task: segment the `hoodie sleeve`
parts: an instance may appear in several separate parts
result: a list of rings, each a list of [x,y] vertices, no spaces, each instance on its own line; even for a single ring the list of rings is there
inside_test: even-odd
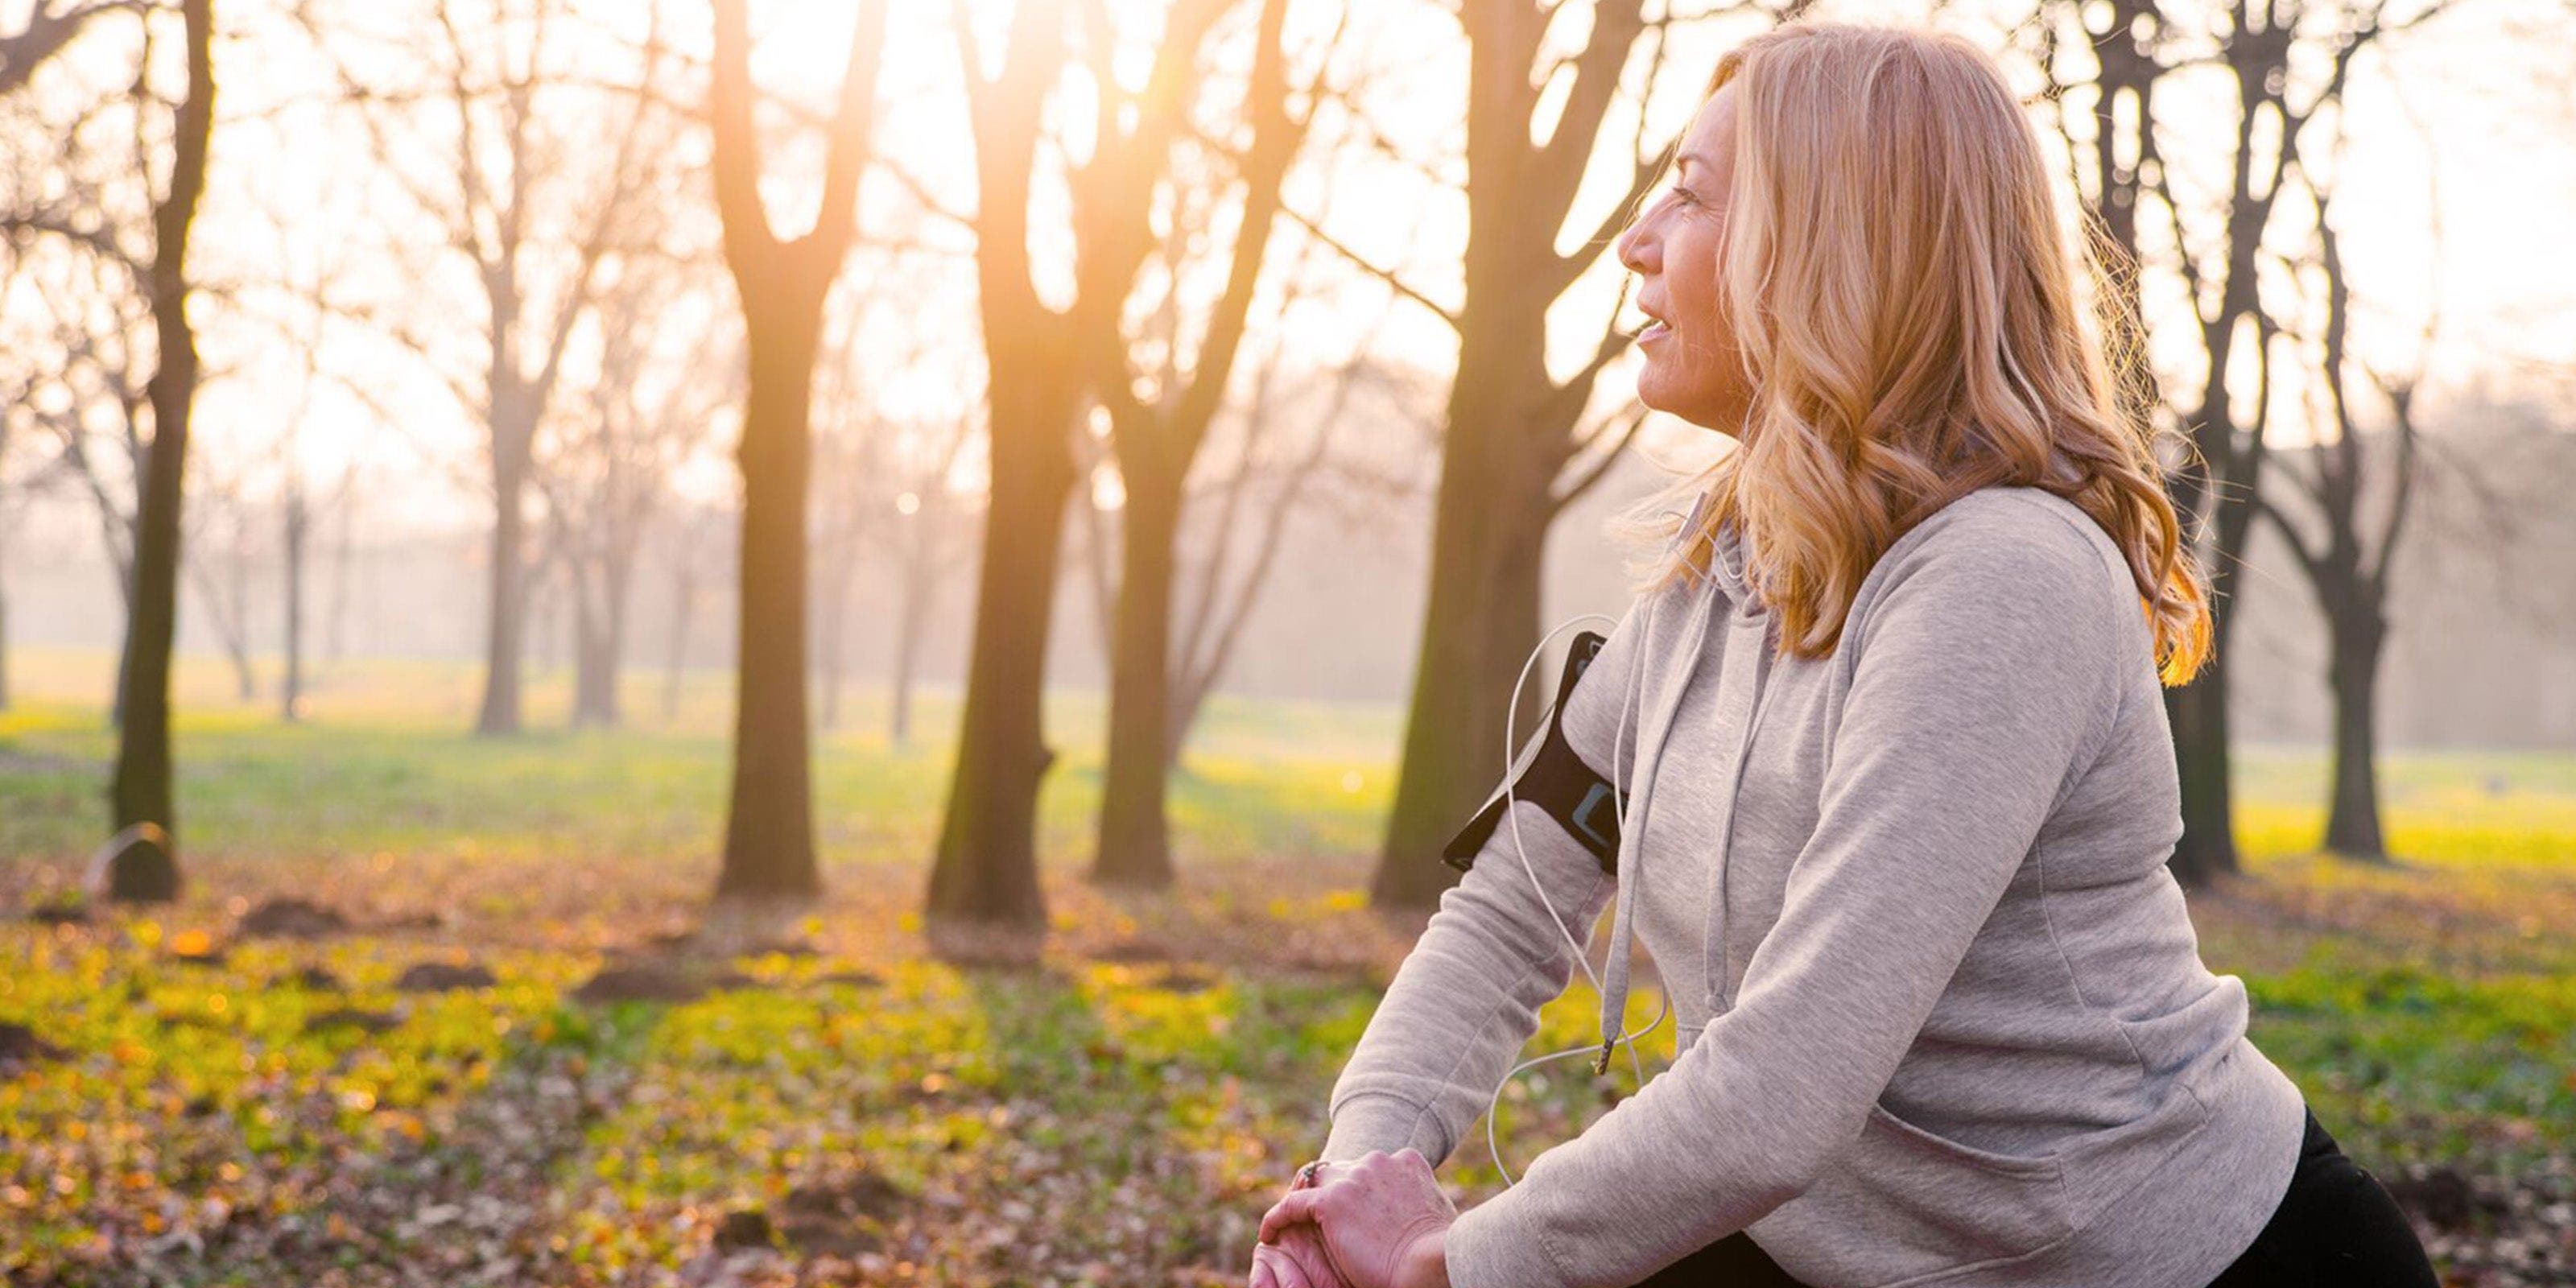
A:
[[[2138,610],[2124,583],[2115,594],[2106,558],[2063,521],[2034,541],[2030,527],[2006,528],[1999,538],[1934,532],[1890,550],[1877,592],[1855,605],[1851,680],[1826,755],[1816,826],[1789,870],[1780,917],[1751,955],[1737,998],[1672,1066],[1569,1141],[1538,1156],[1517,1185],[1462,1214],[1447,1236],[1447,1267],[1455,1288],[1538,1288],[1628,1284],[1753,1222],[1805,1190],[1838,1151],[1859,1138],[1869,1113],[2056,805],[2090,762],[2110,724]],[[1709,748],[1668,746],[1657,775],[1716,772]]]
[[[1484,1111],[1496,1085],[1536,1026],[1539,1008],[1563,991],[1574,971],[1573,943],[1584,943],[1616,885],[1594,858],[1539,807],[1524,801],[1513,803],[1459,882],[1447,891],[1391,982],[1329,1095],[1331,1128],[1321,1156],[1336,1161],[1412,1146],[1437,1166]],[[1563,724],[1570,747],[1597,774],[1609,765],[1617,742],[1617,774],[1603,773],[1624,785],[1636,717],[1620,732],[1620,715],[1635,651],[1633,610],[1618,623],[1567,701]],[[1530,877],[1547,888],[1544,904]],[[1414,861],[1438,863],[1426,853]]]

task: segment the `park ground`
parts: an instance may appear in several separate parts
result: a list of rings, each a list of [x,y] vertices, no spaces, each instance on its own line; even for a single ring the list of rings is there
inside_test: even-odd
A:
[[[234,698],[217,663],[184,660],[178,742],[187,897],[151,911],[66,910],[103,819],[105,655],[25,649],[11,657],[16,704],[0,717],[0,1278],[11,1284],[1240,1284],[1258,1213],[1323,1136],[1326,1092],[1419,924],[1379,917],[1362,900],[1399,729],[1392,707],[1233,699],[1213,704],[1173,795],[1182,887],[1164,896],[1105,895],[1082,881],[1098,779],[1096,695],[1052,698],[1049,726],[1065,750],[1042,805],[1051,934],[1035,967],[943,961],[926,951],[918,911],[945,785],[951,695],[926,695],[914,745],[890,746],[880,697],[854,696],[818,745],[818,827],[828,896],[802,913],[700,928],[727,774],[722,677],[690,676],[667,717],[658,678],[635,681],[630,731],[470,739],[471,670],[437,662],[338,665],[298,727]],[[2384,762],[2394,869],[2367,869],[2315,853],[2325,767],[2312,749],[2250,747],[2237,770],[2246,874],[2191,900],[2205,960],[2250,988],[2255,1042],[2290,1073],[2346,1149],[2398,1193],[2452,1285],[2576,1284],[2576,754],[2400,752]],[[1504,1102],[1502,1148],[1515,1169],[1635,1086],[1624,1060],[1603,1083],[1561,1071],[1520,1078]],[[1544,1050],[1583,1042],[1594,1001],[1582,980],[1542,1015]],[[1479,1125],[1445,1172],[1466,1202],[1500,1184]],[[555,720],[565,697],[555,676],[530,694],[535,721]],[[1644,1043],[1649,1075],[1669,1063],[1669,1036]]]

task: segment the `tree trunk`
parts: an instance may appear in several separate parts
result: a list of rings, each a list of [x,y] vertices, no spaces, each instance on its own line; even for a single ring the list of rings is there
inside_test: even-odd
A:
[[[1430,585],[1393,807],[1370,899],[1379,907],[1425,908],[1433,905],[1458,875],[1439,859],[1439,851],[1496,782],[1504,769],[1504,710],[1526,655],[1539,639],[1540,568],[1552,509],[1547,494],[1555,462],[1521,459],[1546,442],[1523,421],[1542,395],[1511,373],[1544,372],[1534,333],[1492,336],[1470,329],[1447,409],[1447,434],[1433,528]],[[1526,732],[1545,699],[1534,687],[1524,694],[1517,727]]]
[[[303,690],[303,625],[310,510],[299,486],[290,490],[286,503],[283,536],[283,646],[284,660],[280,699],[280,720],[291,725],[300,721]]]
[[[685,551],[680,554],[674,581],[673,600],[665,659],[666,670],[663,697],[663,713],[665,721],[676,721],[680,711],[687,645],[697,588],[693,564]]]
[[[5,584],[0,584],[0,713],[11,709],[12,701],[9,680],[9,654],[8,609]]]
[[[231,572],[232,585],[226,589],[236,596],[229,612],[236,629],[225,632],[223,640],[236,680],[237,700],[247,706],[258,699],[255,665],[251,656],[248,637],[247,594],[241,594],[241,582],[246,579],[246,562],[238,563]]]
[[[114,853],[100,893],[113,900],[164,901],[176,898],[179,882],[170,744],[170,669],[181,567],[182,491],[198,362],[194,333],[186,313],[188,290],[185,261],[191,227],[205,183],[215,90],[211,69],[211,0],[183,0],[189,89],[177,111],[172,143],[174,157],[168,191],[154,209],[155,247],[149,276],[158,358],[147,388],[155,426],[139,488],[132,611],[122,673],[123,710],[110,793],[112,829],[152,838]]]
[[[249,654],[246,640],[236,639],[227,641],[227,655],[235,674],[237,699],[244,704],[255,702],[258,696],[255,668]]]
[[[574,650],[575,689],[572,722],[576,728],[616,728],[620,719],[617,692],[618,633],[613,608],[603,601],[612,593],[603,585],[597,601],[577,577],[573,586],[575,643]]]
[[[855,561],[850,550],[831,550],[832,566],[824,571],[824,596],[817,628],[816,657],[817,681],[820,694],[819,727],[828,730],[839,727],[840,705],[845,676],[846,616]]]
[[[2233,571],[2244,550],[2244,525],[2230,520],[2224,501],[2210,526],[2217,540],[2203,554],[2212,613],[2210,654],[2191,684],[2163,691],[2176,757],[2183,831],[2167,864],[2179,884],[2197,889],[2241,868],[2232,827],[2232,775],[2228,704],[2230,663],[2226,642],[2234,620]],[[2213,490],[2200,468],[2187,468],[2173,477],[2172,492],[2177,511],[2189,533]],[[2214,440],[2222,445],[2234,430],[2225,428]]]
[[[327,671],[346,658],[350,592],[350,574],[355,559],[352,506],[345,501],[347,490],[343,487],[343,500],[339,507],[337,541],[333,544],[329,610],[326,617],[323,665]]]
[[[1042,712],[1044,673],[1066,504],[1075,476],[1068,440],[1080,399],[1080,381],[1065,367],[1069,357],[1003,337],[987,344],[991,360],[991,488],[959,746],[927,899],[928,917],[1043,931],[1046,905],[1038,881],[1034,832],[1041,781],[1056,755],[1043,741]]]
[[[908,564],[902,571],[903,584],[896,622],[895,652],[891,682],[889,739],[892,746],[899,750],[907,745],[911,729],[911,709],[921,634],[925,630],[932,573],[926,566]]]
[[[2388,861],[2381,822],[2375,766],[2375,694],[2386,628],[2374,606],[2348,601],[2328,614],[2332,640],[2330,675],[2334,704],[2334,752],[2331,802],[2324,848],[2343,857],[2375,862]]]
[[[489,551],[490,565],[487,605],[487,647],[484,688],[474,731],[479,736],[504,736],[518,733],[522,727],[521,704],[522,667],[527,599],[524,555],[525,525],[524,500],[530,461],[524,437],[509,426],[494,426],[493,472],[496,506]]]
[[[1097,852],[1090,878],[1099,883],[1146,889],[1165,889],[1175,882],[1166,812],[1175,548],[1183,481],[1176,471],[1140,460],[1125,461],[1126,499],[1121,518],[1121,572],[1115,604],[1108,742]]]
[[[2232,812],[2227,720],[2222,673],[2227,664],[2222,655],[2212,654],[2193,683],[2164,692],[2175,747],[2183,831],[2167,864],[2181,885],[2196,888],[2209,884],[2218,874],[2237,870],[2231,825]]]
[[[743,484],[734,773],[718,896],[811,897],[821,892],[811,813],[806,651],[807,488],[810,459],[809,399],[820,324],[819,294],[809,285],[777,280],[767,301],[750,289],[744,290],[751,377],[738,456]]]

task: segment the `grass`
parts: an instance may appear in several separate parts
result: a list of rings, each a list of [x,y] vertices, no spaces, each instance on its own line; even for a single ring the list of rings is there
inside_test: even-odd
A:
[[[657,940],[692,923],[711,880],[728,764],[720,677],[690,676],[667,717],[656,677],[635,683],[633,730],[468,738],[472,672],[448,664],[373,662],[333,670],[299,727],[232,700],[221,669],[191,658],[180,674],[181,817],[191,888],[178,906],[73,925],[0,924],[0,1022],[22,1024],[59,1053],[0,1073],[0,1268],[13,1283],[643,1283],[704,1276],[720,1245],[775,1249],[775,1273],[811,1283],[1233,1283],[1267,1198],[1323,1135],[1325,1093],[1414,929],[1362,906],[1377,826],[1389,798],[1399,713],[1384,707],[1227,700],[1213,704],[1173,795],[1181,890],[1111,897],[1082,882],[1098,788],[1097,695],[1051,696],[1048,726],[1064,744],[1040,809],[1052,935],[1037,970],[978,968],[928,956],[917,912],[942,797],[954,695],[925,695],[908,746],[885,737],[883,703],[854,697],[817,749],[817,818],[829,895],[822,905],[692,969],[717,988],[675,1001],[584,1002],[573,993],[606,964],[670,960]],[[2576,1150],[2576,755],[2406,753],[2386,763],[2389,828],[2405,866],[2369,869],[2314,854],[2324,766],[2305,749],[2247,747],[2238,768],[2246,876],[2193,899],[2205,959],[2249,984],[2255,1041],[2299,1082],[2349,1152],[2379,1170],[2418,1160],[2513,1170]],[[66,893],[102,827],[104,657],[40,651],[11,658],[21,702],[0,718],[0,888],[22,909]],[[1501,1136],[1516,1170],[1635,1084],[1623,1060],[1605,1085],[1557,1064],[1512,1084]],[[312,941],[236,937],[245,909],[290,893],[343,911],[354,929]],[[1594,1003],[1582,982],[1542,1013],[1541,1050],[1583,1042]],[[398,983],[414,964],[473,962],[493,972],[493,986],[410,992]],[[1448,1172],[1472,1199],[1500,1182],[1477,1124]],[[529,699],[536,724],[561,719],[564,678],[542,674]]]

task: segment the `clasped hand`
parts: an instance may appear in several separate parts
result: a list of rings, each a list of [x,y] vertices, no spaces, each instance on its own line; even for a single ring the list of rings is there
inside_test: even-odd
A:
[[[1375,1150],[1357,1159],[1322,1165],[1311,1183],[1291,1189],[1262,1219],[1249,1281],[1250,1288],[1448,1288],[1444,1249],[1445,1233],[1458,1214],[1435,1181],[1431,1166],[1420,1152],[1409,1147],[1391,1154]]]

